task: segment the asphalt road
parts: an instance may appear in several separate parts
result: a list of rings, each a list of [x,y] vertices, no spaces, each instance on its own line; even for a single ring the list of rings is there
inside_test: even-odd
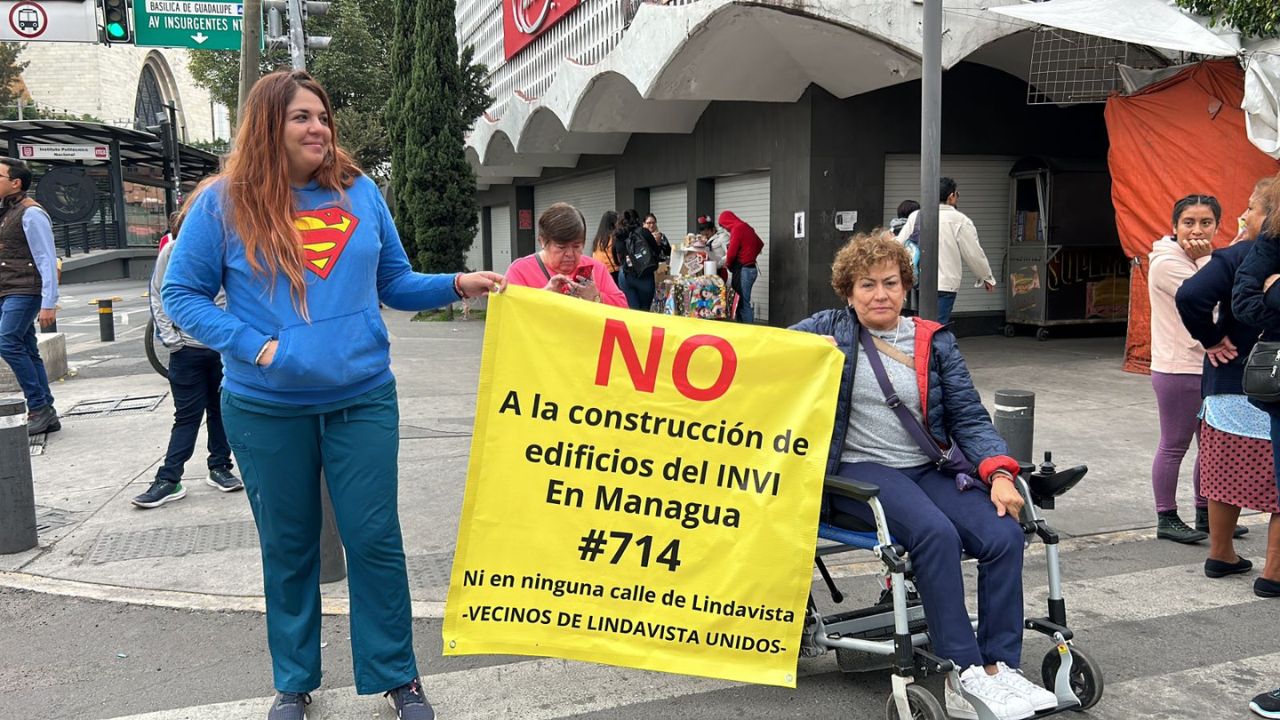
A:
[[[0,589],[0,716],[27,720],[143,717],[153,719],[264,717],[271,684],[263,617],[254,613],[193,612],[58,597]],[[1069,551],[1064,562],[1068,607],[1079,645],[1103,671],[1108,689],[1100,705],[1081,717],[1127,720],[1138,718],[1246,718],[1248,697],[1280,682],[1273,628],[1278,601],[1257,599],[1249,591],[1250,577],[1208,581],[1200,571],[1203,549],[1148,539],[1115,543],[1098,537]],[[624,720],[882,718],[889,687],[887,674],[843,675],[831,656],[801,660],[797,689],[742,685],[576,663],[507,657],[442,657],[439,620],[414,622],[415,644],[428,693],[442,700],[441,718],[583,718]],[[358,709],[357,718],[392,717],[376,699],[354,699],[346,617],[329,617],[324,620],[325,703]],[[1037,545],[1029,551],[1026,579],[1029,608],[1038,608],[1045,576]],[[1036,678],[1042,655],[1052,647],[1044,638],[1027,634],[1023,666]],[[849,577],[838,582],[856,598],[874,597],[874,577]],[[1260,527],[1239,545],[1241,554],[1259,558],[1264,543]],[[233,712],[218,704],[247,699],[252,701]],[[318,712],[311,718],[353,717],[346,712]]]
[[[1101,704],[1082,717],[1111,720],[1244,719],[1249,697],[1280,684],[1280,650],[1273,634],[1278,601],[1255,598],[1249,588],[1255,574],[1219,580],[1203,577],[1204,550],[1122,533],[1075,538],[1062,557],[1067,605],[1078,643],[1104,672],[1107,688]],[[253,613],[172,610],[0,589],[0,719],[258,720],[264,717],[272,690],[263,616]],[[506,718],[529,720],[578,717],[621,720],[882,718],[889,685],[886,673],[851,676],[839,673],[832,656],[800,660],[797,689],[753,686],[578,663],[515,657],[442,657],[440,620],[420,619],[413,628],[421,672],[443,720]],[[142,347],[148,312],[144,281],[64,286],[58,327],[67,335],[69,365],[81,378],[111,378],[152,373]],[[326,676],[310,719],[390,718],[384,703],[354,697],[346,617],[324,619]],[[1031,549],[1025,579],[1029,610],[1042,612],[1044,572],[1037,546]],[[97,297],[116,297],[116,341],[106,344],[98,340]],[[1124,474],[1114,469],[1080,492],[1099,499],[1135,496],[1106,493],[1124,485]],[[877,596],[874,577],[846,577],[839,584],[857,601],[868,603]],[[1255,530],[1238,545],[1239,552],[1261,564],[1265,541],[1261,518],[1250,518]],[[1042,637],[1027,635],[1023,665],[1034,679],[1049,645]],[[1066,501],[1057,512],[1064,521],[1081,512]],[[971,594],[975,568],[966,569]],[[830,606],[818,587],[819,604]],[[936,677],[925,683],[937,691]]]
[[[154,372],[146,358],[143,342],[147,323],[150,318],[146,282],[137,280],[112,281],[61,286],[57,329],[66,335],[69,370],[77,376],[87,378],[113,377]],[[113,298],[114,342],[101,342],[98,308],[95,301],[100,298]]]

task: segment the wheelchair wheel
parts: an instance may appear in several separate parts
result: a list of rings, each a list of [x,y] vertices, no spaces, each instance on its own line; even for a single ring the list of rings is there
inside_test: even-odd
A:
[[[947,720],[947,716],[939,702],[933,694],[926,689],[916,684],[906,686],[907,699],[912,720]],[[889,696],[886,707],[886,720],[900,720],[896,704],[892,695]]]
[[[1101,699],[1104,688],[1103,675],[1094,662],[1084,652],[1071,645],[1072,665],[1070,676],[1071,690],[1081,702],[1081,706],[1074,709],[1078,711],[1087,709],[1093,706]],[[1045,688],[1053,692],[1056,675],[1061,663],[1058,651],[1055,647],[1045,655],[1042,665],[1042,677]]]

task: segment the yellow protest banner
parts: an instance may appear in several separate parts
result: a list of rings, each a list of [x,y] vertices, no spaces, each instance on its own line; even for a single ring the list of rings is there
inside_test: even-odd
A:
[[[469,471],[443,630],[445,654],[503,653],[547,656],[792,687],[811,576],[819,505],[843,355],[817,335],[629,311],[523,287],[510,287],[489,303]]]

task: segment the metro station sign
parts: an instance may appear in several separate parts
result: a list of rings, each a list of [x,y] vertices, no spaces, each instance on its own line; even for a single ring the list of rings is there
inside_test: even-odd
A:
[[[505,59],[509,61],[537,38],[580,4],[580,0],[502,0],[503,14],[503,30]]]
[[[109,146],[89,144],[73,145],[39,144],[19,143],[19,155],[22,160],[79,160],[102,161],[110,159]]]

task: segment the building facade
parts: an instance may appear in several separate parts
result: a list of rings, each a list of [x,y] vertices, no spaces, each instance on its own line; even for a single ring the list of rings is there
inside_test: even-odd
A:
[[[692,229],[696,217],[732,210],[753,226],[767,243],[753,295],[758,321],[781,327],[838,302],[829,285],[831,257],[851,231],[847,222],[856,212],[855,231],[886,224],[901,200],[919,198],[921,4],[867,0],[824,4],[790,0],[744,3],[733,0],[671,0],[662,4],[629,0],[560,0],[553,5],[494,0],[459,0],[457,13],[459,39],[490,67],[494,104],[468,135],[467,154],[477,173],[481,217],[470,265],[502,270],[515,258],[534,251],[536,216],[554,201],[578,204],[592,228],[603,211],[632,208],[657,215],[660,228],[674,240]],[[1018,218],[1038,209],[1037,198],[1018,192],[1010,172],[1027,155],[1099,164],[1105,184],[1106,133],[1101,104],[1028,104],[1033,41],[1030,26],[983,10],[1017,0],[947,2],[943,41],[942,173],[958,180],[961,209],[973,219],[996,276],[1007,280],[1018,273],[1005,262]],[[1014,283],[1003,281],[1000,293],[984,293],[967,273],[955,316],[973,332],[1001,326]]]
[[[227,110],[213,101],[209,93],[195,84],[188,69],[189,50],[143,48],[127,45],[107,46],[75,43],[28,43],[19,59],[29,64],[21,76],[31,101],[43,107],[66,114],[92,116],[111,126],[142,127],[155,124],[155,114],[171,103],[177,107],[178,138],[185,142],[208,142],[230,138],[230,125]]]

